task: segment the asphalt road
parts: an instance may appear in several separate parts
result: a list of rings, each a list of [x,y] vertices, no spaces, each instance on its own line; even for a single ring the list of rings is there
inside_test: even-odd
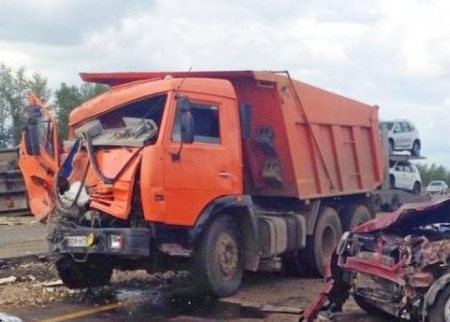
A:
[[[31,216],[0,216],[0,258],[5,258],[21,256],[32,254],[42,253],[47,251],[46,234],[47,236],[47,226],[44,225],[38,222]]]

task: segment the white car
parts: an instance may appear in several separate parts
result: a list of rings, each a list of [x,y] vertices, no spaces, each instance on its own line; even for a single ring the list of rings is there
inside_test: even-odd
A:
[[[390,184],[391,188],[407,190],[412,192],[417,195],[419,195],[421,191],[422,183],[420,173],[415,165],[407,161],[390,161],[390,165],[389,174]]]
[[[427,187],[426,190],[427,194],[446,194],[448,190],[448,185],[443,181],[431,181]]]
[[[418,131],[412,122],[407,120],[397,119],[393,121],[383,121],[379,124],[386,124],[388,131],[389,150],[389,154],[393,154],[395,150],[396,151],[410,151],[412,156],[420,156],[421,144],[420,136]]]

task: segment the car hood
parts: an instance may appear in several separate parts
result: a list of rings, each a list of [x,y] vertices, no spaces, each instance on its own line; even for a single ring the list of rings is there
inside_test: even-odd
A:
[[[394,232],[398,230],[406,231],[415,227],[423,226],[438,223],[450,223],[450,197],[438,200],[434,200],[421,203],[411,204],[405,204],[397,210],[393,212],[385,214],[381,216],[356,227],[352,232],[359,233],[368,233],[377,232],[382,230],[385,232]]]

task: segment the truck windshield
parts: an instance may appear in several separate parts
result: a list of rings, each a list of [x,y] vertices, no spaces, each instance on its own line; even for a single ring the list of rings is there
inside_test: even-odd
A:
[[[75,134],[79,134],[88,135],[91,140],[93,146],[130,146],[139,147],[151,142],[156,142],[161,124],[164,108],[167,98],[167,94],[159,94],[159,95],[143,98],[129,102],[113,110],[87,122],[75,129]]]
[[[160,95],[149,97],[139,100],[134,101],[122,106],[121,107],[103,115],[98,119],[104,129],[112,129],[125,127],[124,118],[135,118],[152,120],[157,126],[159,129],[165,104],[167,98],[167,94]]]

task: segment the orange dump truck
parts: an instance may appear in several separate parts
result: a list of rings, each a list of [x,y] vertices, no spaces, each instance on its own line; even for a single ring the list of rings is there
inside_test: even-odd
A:
[[[20,166],[24,174],[32,212],[42,221],[52,223],[48,239],[51,251],[58,255],[57,268],[64,283],[71,288],[108,284],[113,269],[145,269],[149,271],[173,269],[191,269],[196,285],[204,291],[217,296],[227,296],[238,290],[244,271],[272,270],[284,265],[292,273],[322,273],[343,231],[373,217],[372,191],[382,184],[384,164],[378,122],[378,109],[291,79],[288,72],[212,71],[206,72],[95,73],[80,74],[84,81],[108,84],[112,89],[71,111],[69,122],[69,137],[61,147],[58,143],[55,120],[33,94],[26,109],[26,124],[20,149]]]

